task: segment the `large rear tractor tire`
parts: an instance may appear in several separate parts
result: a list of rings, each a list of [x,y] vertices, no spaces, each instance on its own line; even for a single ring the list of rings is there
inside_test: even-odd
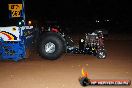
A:
[[[64,50],[64,44],[60,37],[62,37],[55,34],[49,34],[51,35],[47,35],[43,37],[41,43],[40,41],[39,49],[40,55],[45,58],[49,60],[55,60],[59,58],[64,52],[65,48]]]

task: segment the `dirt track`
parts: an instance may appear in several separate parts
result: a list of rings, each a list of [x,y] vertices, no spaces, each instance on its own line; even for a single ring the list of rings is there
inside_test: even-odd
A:
[[[24,62],[23,60],[16,63],[17,62],[9,61],[0,61],[0,88],[83,88],[79,83],[78,79],[81,74],[81,66],[83,66],[85,70],[89,72],[89,78],[92,79],[128,79],[132,80],[132,69],[131,71],[132,63],[132,51],[131,53],[132,47],[132,41],[105,41],[105,43],[108,53],[107,59],[101,60],[100,60],[93,56],[85,55],[86,56],[80,55],[70,55],[70,54],[62,56],[60,59],[53,61],[46,60],[41,58],[37,56],[34,56],[30,59],[26,59]],[[126,86],[120,87],[122,86],[116,87],[107,87],[110,88],[132,88],[132,84],[131,86]],[[89,88],[107,88],[106,86],[102,87],[103,86],[99,87],[95,86],[97,87],[86,87]]]

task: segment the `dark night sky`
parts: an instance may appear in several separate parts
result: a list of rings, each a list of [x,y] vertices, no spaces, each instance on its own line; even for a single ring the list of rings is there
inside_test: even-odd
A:
[[[27,13],[36,18],[42,17],[43,18],[47,17],[56,18],[70,19],[76,17],[92,18],[91,17],[91,16],[96,15],[110,16],[117,17],[122,16],[127,17],[130,13],[130,6],[128,1],[127,3],[127,0],[122,1],[120,0],[89,0],[64,0],[43,0],[43,2],[38,2],[31,0],[27,0],[30,2],[26,2],[27,9]],[[30,5],[28,8],[29,3]],[[36,6],[37,5],[39,6]]]
[[[96,17],[97,16],[107,17],[111,17],[115,19],[115,18],[121,21],[129,23],[131,20],[131,7],[130,0],[25,0],[26,16],[27,19],[33,19],[38,20],[41,22],[43,22],[45,20],[54,20],[69,21],[76,21],[76,19],[78,19],[86,22],[87,21],[92,18]],[[5,23],[8,18],[8,5],[6,4],[16,1],[20,1],[18,0],[0,0],[0,14],[1,24],[3,20]]]

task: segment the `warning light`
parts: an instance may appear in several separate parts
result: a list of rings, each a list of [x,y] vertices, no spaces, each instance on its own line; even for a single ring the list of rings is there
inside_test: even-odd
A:
[[[28,21],[28,25],[31,25],[32,22],[30,21]]]

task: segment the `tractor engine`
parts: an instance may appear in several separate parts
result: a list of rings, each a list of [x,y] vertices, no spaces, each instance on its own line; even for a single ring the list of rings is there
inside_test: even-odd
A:
[[[77,54],[87,54],[96,56],[100,59],[101,58],[102,59],[106,57],[106,52],[104,48],[103,37],[104,39],[102,32],[103,31],[96,31],[92,33],[85,33],[85,37],[80,39],[79,42],[79,43],[78,47],[74,46],[76,47],[68,47],[67,51],[70,52]]]
[[[96,31],[98,32],[94,32],[90,34],[91,33],[86,33],[85,36],[85,46],[95,47],[99,47],[97,48],[102,47],[104,46],[103,39],[104,38],[102,32],[103,31]]]
[[[98,45],[98,35],[97,34],[93,32],[92,34],[89,33],[85,35],[85,45],[88,46],[86,45],[90,46],[94,46]]]

